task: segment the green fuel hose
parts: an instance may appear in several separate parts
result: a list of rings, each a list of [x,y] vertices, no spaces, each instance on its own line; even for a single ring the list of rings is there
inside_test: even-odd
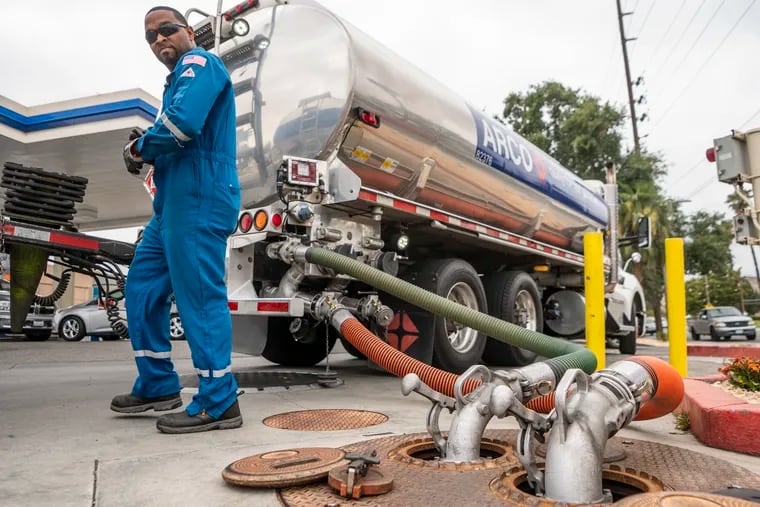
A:
[[[476,311],[424,290],[414,285],[360,262],[338,253],[320,247],[309,247],[304,254],[307,261],[349,275],[374,287],[413,304],[434,314],[443,316],[484,333],[493,338],[503,342],[551,358],[543,362],[554,371],[557,383],[567,369],[578,368],[589,374],[595,371],[597,364],[596,358],[591,351],[580,345],[536,332]]]

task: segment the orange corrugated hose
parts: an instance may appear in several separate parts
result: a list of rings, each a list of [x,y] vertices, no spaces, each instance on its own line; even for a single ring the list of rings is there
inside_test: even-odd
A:
[[[416,373],[422,381],[433,389],[450,397],[454,396],[453,389],[458,376],[452,373],[441,370],[412,358],[387,344],[368,330],[356,318],[348,318],[341,324],[340,331],[343,336],[369,359],[395,375],[401,377],[409,373]],[[658,387],[651,400],[642,407],[635,420],[643,420],[657,418],[672,412],[679,404],[683,396],[683,382],[677,371],[667,363],[657,358],[639,356],[628,359],[649,367],[650,374],[655,374]],[[540,413],[549,413],[555,406],[555,393],[551,392],[547,395],[530,400],[525,407]],[[463,385],[464,394],[471,392],[481,384],[481,380],[469,379]]]
[[[452,373],[441,370],[412,358],[387,344],[368,330],[356,318],[348,318],[341,324],[340,333],[355,347],[371,360],[388,371],[400,377],[410,373],[416,373],[422,381],[433,389],[450,397],[454,396],[453,388],[458,376]],[[481,384],[480,380],[471,379],[466,381],[463,387],[463,395],[471,392]]]

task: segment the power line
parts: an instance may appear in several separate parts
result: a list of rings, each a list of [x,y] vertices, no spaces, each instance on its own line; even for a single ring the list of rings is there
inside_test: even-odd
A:
[[[705,4],[706,0],[702,0],[702,1],[690,19],[677,39],[676,43],[672,47],[671,51],[667,54],[665,59],[662,63],[656,70],[652,72],[653,75],[658,74],[660,70],[664,67],[680,44],[689,28],[700,11]]]
[[[739,128],[738,126],[738,130],[741,130],[746,126],[759,115],[760,115],[760,109],[758,109],[750,116],[748,120],[743,123]]]
[[[675,176],[675,182],[681,179],[695,169],[706,160],[701,156],[695,163],[686,170],[682,172]],[[742,130],[746,126],[753,121],[756,117],[760,116],[760,107],[744,122],[735,130]]]
[[[703,62],[696,72],[666,109],[664,113],[660,115],[658,120],[651,128],[650,133],[654,131],[675,105],[684,95],[685,91],[694,83],[696,79],[719,50],[744,18],[756,2],[758,0],[752,0],[751,2],[744,11],[721,41],[713,51]]]
[[[649,56],[648,62],[650,62],[657,53],[658,48],[660,48],[668,35],[669,35],[671,29],[677,20],[679,15],[683,9],[686,4],[686,0],[682,0],[682,2],[676,13],[668,26],[665,30],[662,36],[658,42],[654,47],[654,51]]]
[[[714,175],[711,175],[708,179],[704,181],[695,189],[688,194],[684,199],[691,199],[709,187],[709,186],[717,181]]]
[[[638,29],[639,36],[640,36],[642,32],[644,27],[645,27],[649,17],[656,3],[654,0],[652,0],[649,8],[645,14],[644,18],[641,24]],[[637,46],[634,46],[631,51],[631,59],[635,51]]]
[[[673,75],[675,75],[691,53],[708,28],[716,18],[715,17],[718,12],[724,5],[726,0],[722,0],[718,6],[709,17],[707,22],[691,46],[675,68],[671,71],[668,71]]]

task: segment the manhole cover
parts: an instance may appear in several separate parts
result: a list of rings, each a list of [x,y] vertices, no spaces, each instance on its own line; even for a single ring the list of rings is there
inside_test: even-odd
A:
[[[733,497],[704,493],[682,492],[661,492],[659,493],[651,493],[633,496],[622,500],[614,505],[617,507],[658,507],[662,506],[673,507],[748,507],[757,506],[757,503]]]
[[[535,496],[528,486],[527,472],[521,467],[516,467],[505,472],[499,477],[492,480],[489,486],[492,494],[506,502],[511,502],[517,505],[525,505],[547,507],[557,506],[582,505],[575,503],[554,500]],[[630,468],[624,470],[614,465],[602,470],[602,488],[611,492],[614,501],[632,495],[643,493],[660,492],[665,489],[665,485],[657,478]],[[602,504],[595,503],[590,505],[601,507]],[[540,469],[544,469],[543,464]]]
[[[326,448],[302,448],[276,451],[255,455],[235,461],[223,470],[222,477],[226,482],[241,486],[274,488],[308,484],[324,478],[328,475],[329,471],[343,461],[345,453],[342,449]]]
[[[412,506],[418,507],[456,505],[487,507],[502,507],[516,504],[507,502],[493,494],[489,486],[501,473],[514,467],[515,460],[503,468],[489,468],[458,473],[429,467],[419,467],[391,458],[390,453],[416,440],[429,438],[428,434],[410,434],[378,438],[343,446],[347,453],[366,454],[376,451],[384,472],[393,477],[394,483],[393,490],[381,496],[362,498],[350,501],[351,507]],[[754,489],[760,488],[760,476],[730,463],[696,452],[652,442],[614,437],[610,439],[625,448],[627,458],[617,465],[609,465],[609,470],[616,466],[622,471],[638,470],[640,478],[645,473],[677,491],[706,492],[725,488],[727,484]],[[280,489],[279,493],[280,501],[290,507],[312,507],[332,504],[349,505],[337,496],[329,485],[323,482],[297,487]],[[500,442],[517,442],[517,430],[485,430],[485,438]],[[527,505],[537,506],[535,497]],[[737,507],[746,504],[736,502]],[[670,505],[665,502],[656,505]]]
[[[271,416],[264,419],[263,423],[268,426],[280,429],[307,431],[331,431],[355,429],[382,424],[388,420],[387,416],[381,413],[360,410],[338,409],[319,409],[289,412]]]

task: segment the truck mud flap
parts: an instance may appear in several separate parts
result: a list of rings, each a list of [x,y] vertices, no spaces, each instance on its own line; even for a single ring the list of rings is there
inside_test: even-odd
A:
[[[232,321],[232,330],[233,352],[260,356],[266,344],[266,340],[268,329],[268,317],[255,315],[235,315],[231,315]]]

